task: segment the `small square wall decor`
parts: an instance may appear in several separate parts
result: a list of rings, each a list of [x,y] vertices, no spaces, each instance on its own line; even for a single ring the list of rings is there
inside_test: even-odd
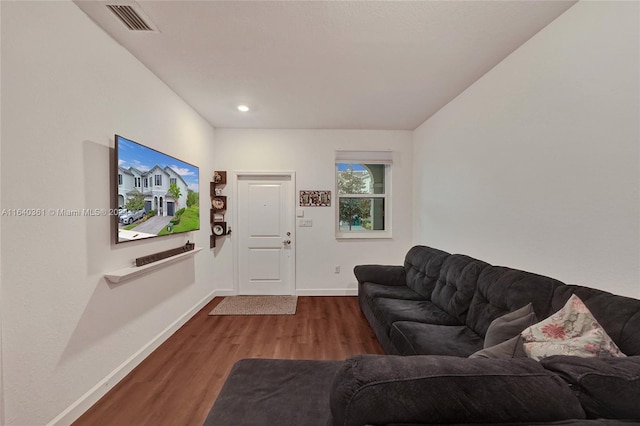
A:
[[[301,190],[300,192],[299,205],[302,207],[326,207],[331,206],[331,191],[319,190]]]

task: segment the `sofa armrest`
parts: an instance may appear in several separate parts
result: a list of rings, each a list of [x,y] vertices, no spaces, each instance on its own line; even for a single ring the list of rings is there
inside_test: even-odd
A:
[[[548,372],[533,359],[471,359],[443,356],[391,356],[361,355],[347,359],[336,375],[330,395],[331,417],[330,424],[345,426],[400,424],[468,423],[543,422],[585,418],[585,414],[578,400],[564,381],[555,375]]]
[[[392,286],[397,286],[406,285],[406,278],[404,266],[371,265],[357,265],[354,269],[354,273],[360,285],[361,283],[368,282]]]
[[[558,375],[571,385],[587,414],[591,418],[632,419],[640,419],[640,407],[638,403],[640,399],[640,356],[601,358],[582,358],[573,356],[557,355],[542,359],[540,363],[546,369]]]

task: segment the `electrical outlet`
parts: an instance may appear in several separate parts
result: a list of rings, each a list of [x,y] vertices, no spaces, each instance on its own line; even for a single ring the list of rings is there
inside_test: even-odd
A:
[[[336,264],[334,272],[337,274],[341,273],[340,272],[340,267],[341,266],[337,265]]]

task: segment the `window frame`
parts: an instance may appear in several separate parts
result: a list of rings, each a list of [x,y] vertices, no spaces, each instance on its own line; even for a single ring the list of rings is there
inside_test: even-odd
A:
[[[336,219],[334,222],[336,239],[387,239],[392,238],[392,213],[392,187],[391,183],[392,177],[392,162],[389,160],[382,160],[368,159],[372,156],[364,152],[360,159],[357,154],[352,158],[343,159],[336,155],[335,166],[335,214]],[[345,231],[340,229],[340,202],[341,198],[351,198],[382,199],[384,204],[383,216],[384,224],[384,230],[357,230]],[[361,194],[341,194],[339,190],[338,179],[339,181],[339,164],[359,164],[366,168],[367,165],[379,165],[384,166],[384,193],[380,194],[371,193]]]

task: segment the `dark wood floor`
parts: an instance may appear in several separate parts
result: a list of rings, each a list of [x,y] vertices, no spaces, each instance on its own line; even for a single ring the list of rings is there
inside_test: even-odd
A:
[[[208,316],[208,312],[223,299],[217,297],[192,318],[89,410],[75,422],[76,426],[93,425],[155,425],[202,425],[234,361],[244,358],[343,359],[351,355],[367,353],[379,354],[383,352],[367,322],[361,314],[356,297],[299,297],[296,316]]]

